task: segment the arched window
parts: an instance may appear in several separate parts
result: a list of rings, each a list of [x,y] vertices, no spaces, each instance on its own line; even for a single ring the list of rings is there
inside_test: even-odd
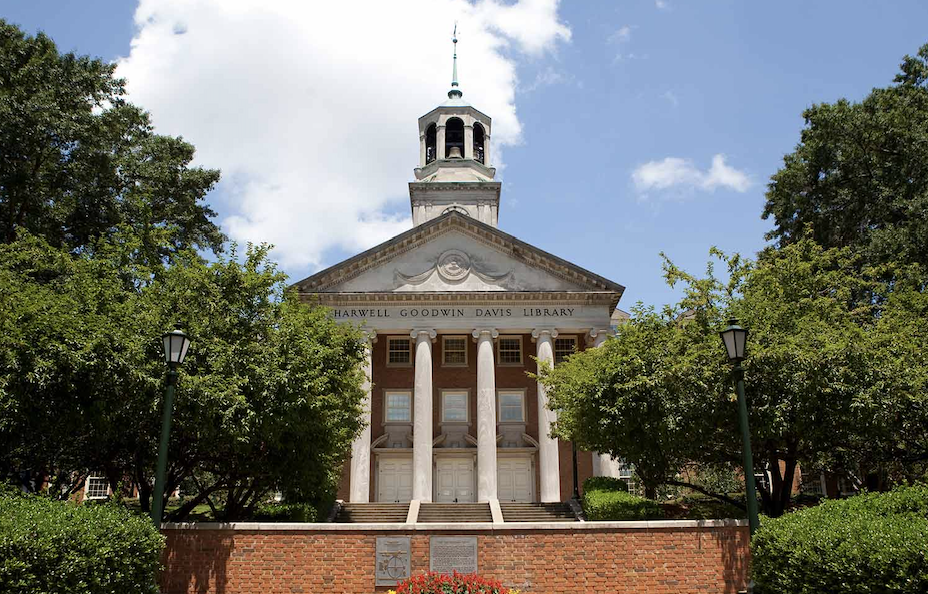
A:
[[[474,123],[473,148],[474,159],[479,162],[485,164],[485,152],[484,148],[485,144],[485,135],[483,126],[479,123]]]
[[[437,157],[437,140],[436,125],[434,124],[429,125],[426,131],[425,140],[426,145],[425,158],[425,163],[427,164],[433,162]]]
[[[464,154],[464,125],[462,120],[458,118],[452,118],[447,121],[445,129],[445,159],[456,158],[463,158]]]
[[[467,210],[458,205],[454,205],[446,208],[441,214],[445,214],[451,212],[456,212],[465,215],[469,216]]]

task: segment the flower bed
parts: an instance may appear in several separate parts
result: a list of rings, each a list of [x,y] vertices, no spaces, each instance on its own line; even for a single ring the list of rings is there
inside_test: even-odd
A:
[[[475,574],[460,574],[455,572],[451,575],[430,572],[412,577],[398,584],[395,590],[390,590],[388,594],[519,594],[518,590],[506,588],[499,581],[480,577]]]

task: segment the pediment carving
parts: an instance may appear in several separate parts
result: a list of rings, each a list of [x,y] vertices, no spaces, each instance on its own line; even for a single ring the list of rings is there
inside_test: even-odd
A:
[[[507,272],[500,274],[494,274],[474,261],[466,252],[458,249],[449,249],[441,253],[433,265],[417,273],[407,274],[398,269],[394,269],[394,289],[399,290],[420,288],[426,285],[447,284],[454,286],[465,283],[472,276],[485,285],[484,290],[507,290],[506,282],[512,277],[513,272],[511,268]]]

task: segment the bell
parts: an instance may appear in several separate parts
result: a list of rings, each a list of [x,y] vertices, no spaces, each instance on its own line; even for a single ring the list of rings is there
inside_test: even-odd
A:
[[[451,159],[461,159],[463,158],[460,146],[452,146],[449,153],[448,158]]]

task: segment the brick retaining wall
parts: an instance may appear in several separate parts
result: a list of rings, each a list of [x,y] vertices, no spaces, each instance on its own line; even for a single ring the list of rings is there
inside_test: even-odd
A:
[[[738,521],[709,522],[591,522],[563,527],[527,524],[522,527],[503,525],[425,527],[421,524],[357,528],[344,525],[292,525],[242,524],[223,527],[219,525],[168,525],[166,531],[165,570],[162,580],[162,594],[232,594],[325,593],[370,594],[388,589],[374,587],[375,540],[377,536],[410,536],[412,574],[429,570],[429,537],[433,535],[477,535],[479,573],[528,594],[581,593],[735,593],[746,588],[748,557],[748,528]]]

